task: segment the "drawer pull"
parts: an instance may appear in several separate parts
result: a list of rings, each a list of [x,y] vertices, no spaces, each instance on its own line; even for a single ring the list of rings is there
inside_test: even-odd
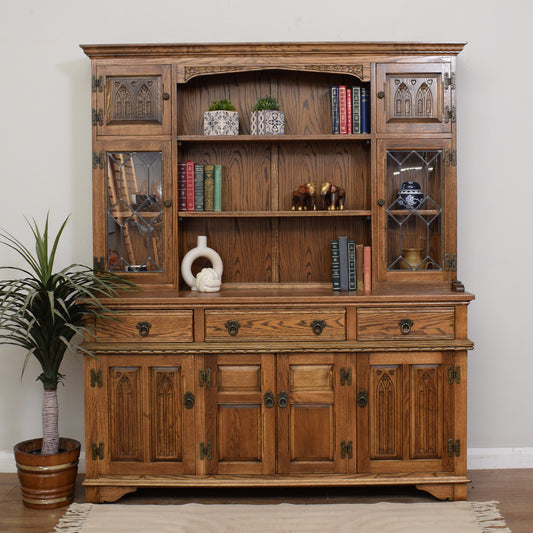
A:
[[[357,403],[359,407],[366,407],[366,406],[368,402],[368,397],[367,392],[363,389],[361,389],[358,394],[357,397]]]
[[[150,322],[144,321],[139,321],[136,326],[139,331],[140,337],[144,337],[148,336],[151,326]]]
[[[398,323],[403,334],[409,334],[411,331],[411,329],[414,324],[412,320],[408,319],[400,319]]]
[[[184,405],[186,409],[192,409],[194,406],[195,401],[195,397],[193,393],[189,391],[187,391],[184,396]]]
[[[323,331],[323,330],[326,326],[327,325],[325,321],[321,320],[313,320],[311,323],[311,327],[315,335],[320,335]]]
[[[281,391],[278,396],[278,405],[280,408],[284,408],[287,407],[288,403],[288,395],[285,391]]]
[[[234,336],[236,336],[240,327],[240,323],[238,321],[234,320],[228,320],[225,324],[225,326],[228,331],[229,335]]]
[[[264,401],[265,407],[269,409],[274,407],[275,402],[274,395],[271,391],[267,391],[264,396]]]

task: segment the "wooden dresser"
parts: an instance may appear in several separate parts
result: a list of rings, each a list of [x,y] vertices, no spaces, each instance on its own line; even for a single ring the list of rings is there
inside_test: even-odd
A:
[[[473,298],[457,280],[456,203],[456,57],[465,43],[336,43],[101,45],[82,45],[92,64],[94,267],[121,273],[144,288],[116,300],[117,320],[95,325],[98,341],[84,345],[98,357],[85,356],[86,488],[89,502],[114,501],[139,487],[213,486],[414,485],[442,499],[466,499],[466,434],[467,352],[473,345],[467,336],[467,306]],[[371,290],[332,291],[331,241],[341,236],[372,248]],[[181,209],[181,171],[185,162],[222,166],[221,211],[188,211]],[[192,292],[180,277],[180,261],[202,234],[220,255],[224,266],[221,292]],[[303,184],[326,182],[345,190],[344,210],[292,210],[293,191]],[[368,132],[333,133],[332,93],[343,87],[368,118]],[[257,98],[275,95],[285,115],[284,135],[251,135],[250,113]],[[239,113],[239,135],[203,135],[203,117],[212,101],[229,97]],[[398,193],[413,182],[421,187],[415,202]],[[200,259],[193,264],[195,271],[207,265]]]

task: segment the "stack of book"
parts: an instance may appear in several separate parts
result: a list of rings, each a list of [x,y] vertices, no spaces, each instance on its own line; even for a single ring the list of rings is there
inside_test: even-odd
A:
[[[370,133],[370,108],[369,91],[367,87],[357,86],[333,85],[331,89],[332,129],[332,133],[337,134],[352,134]]]
[[[190,160],[178,163],[178,211],[221,211],[222,201],[222,166],[211,164],[198,164]]]
[[[338,238],[331,241],[332,284],[334,291],[355,291],[361,289],[367,291],[371,290],[371,248],[362,244],[358,244],[346,236],[339,236]]]

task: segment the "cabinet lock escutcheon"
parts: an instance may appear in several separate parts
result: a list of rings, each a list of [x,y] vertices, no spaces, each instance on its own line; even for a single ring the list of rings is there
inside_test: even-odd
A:
[[[312,330],[315,335],[320,335],[323,331],[327,324],[324,320],[313,320],[310,325],[311,325]]]
[[[357,397],[357,403],[359,407],[366,407],[368,402],[368,396],[367,392],[363,389],[361,389],[358,394]]]
[[[401,332],[406,335],[410,333],[412,328],[414,324],[412,320],[408,319],[403,319],[399,320],[398,324],[400,327]]]
[[[265,407],[269,409],[273,408],[275,404],[275,400],[274,395],[271,391],[267,391],[264,395],[264,403]]]
[[[238,321],[234,320],[228,320],[225,324],[225,326],[227,330],[229,335],[234,336],[236,336],[240,327],[240,323]]]
[[[138,329],[140,337],[144,337],[148,336],[150,331],[151,325],[148,321],[141,321],[137,323],[136,328]]]

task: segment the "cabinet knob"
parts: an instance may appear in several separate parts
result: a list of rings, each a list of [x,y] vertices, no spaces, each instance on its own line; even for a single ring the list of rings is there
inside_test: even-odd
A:
[[[225,326],[230,336],[236,336],[240,327],[240,323],[238,321],[234,320],[228,320],[225,324]]]
[[[378,198],[377,203],[379,206],[383,206],[385,204],[385,200],[383,199],[379,199]]]
[[[414,324],[412,320],[408,319],[400,319],[398,323],[403,334],[409,334],[411,331],[411,329]]]
[[[169,93],[165,92],[162,95],[162,99],[164,100],[168,100],[170,97]]]
[[[149,322],[145,321],[139,321],[136,326],[139,331],[139,335],[142,337],[145,337],[149,335],[149,330],[150,332],[151,325]]]
[[[385,97],[385,93],[384,91],[380,91],[377,93],[377,97],[380,99],[383,99]]]
[[[163,203],[164,207],[168,207],[167,208],[172,206],[172,201],[170,200],[165,200]]]
[[[321,320],[313,320],[311,323],[311,327],[314,334],[316,335],[320,335],[323,331],[326,326],[327,325],[325,321]]]
[[[267,391],[264,395],[264,404],[266,408],[270,409],[274,407],[275,402],[274,395],[271,391]]]
[[[278,405],[280,408],[284,408],[287,407],[288,403],[288,395],[285,391],[281,391],[278,395]]]

